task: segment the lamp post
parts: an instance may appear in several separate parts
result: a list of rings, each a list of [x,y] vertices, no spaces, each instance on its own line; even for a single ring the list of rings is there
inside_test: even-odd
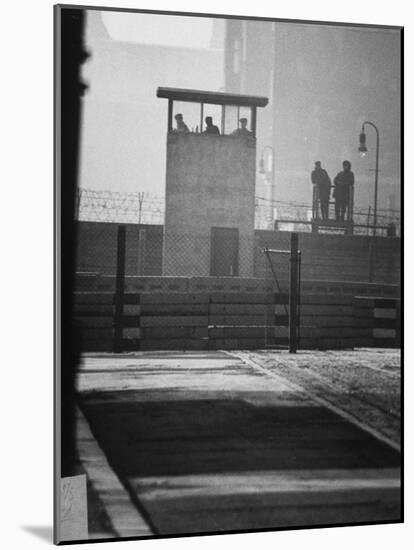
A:
[[[274,192],[274,183],[275,163],[275,159],[274,150],[272,146],[266,145],[261,152],[261,158],[259,164],[259,173],[266,176],[267,181],[269,181],[268,174],[271,173],[270,182],[270,218],[273,229],[273,214]],[[267,166],[266,168],[265,157],[266,150],[269,154],[267,156]]]
[[[376,143],[376,154],[375,177],[374,200],[373,227],[373,235],[376,236],[377,218],[377,212],[378,190],[378,184],[379,150],[379,133],[378,129],[375,124],[369,121],[365,121],[362,125],[362,129],[360,135],[360,144],[358,149],[363,157],[368,151],[366,146],[366,142],[365,125],[370,125],[375,129],[377,138]]]

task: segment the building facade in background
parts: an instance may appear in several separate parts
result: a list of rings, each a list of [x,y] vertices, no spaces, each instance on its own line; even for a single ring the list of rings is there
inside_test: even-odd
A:
[[[225,88],[227,92],[265,95],[269,96],[269,108],[258,117],[258,154],[266,146],[273,146],[275,156],[275,201],[311,202],[310,174],[315,160],[320,160],[332,178],[340,171],[343,159],[350,160],[356,176],[355,207],[366,210],[373,205],[375,153],[375,135],[367,134],[369,154],[361,160],[358,151],[358,139],[362,123],[369,119],[378,126],[381,138],[379,188],[379,209],[399,209],[400,191],[400,112],[401,48],[399,30],[377,29],[312,24],[272,22],[227,19],[226,24],[225,51]],[[258,177],[258,194],[269,194],[265,182]]]

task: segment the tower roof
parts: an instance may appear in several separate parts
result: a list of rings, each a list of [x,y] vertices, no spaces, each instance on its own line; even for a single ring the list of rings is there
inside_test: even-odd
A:
[[[218,92],[177,88],[158,87],[156,93],[157,97],[170,99],[178,101],[187,102],[224,105],[229,105],[253,107],[265,107],[269,101],[267,97]]]

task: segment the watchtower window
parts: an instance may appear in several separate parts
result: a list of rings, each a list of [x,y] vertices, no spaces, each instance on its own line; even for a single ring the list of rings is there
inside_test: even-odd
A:
[[[168,98],[168,132],[195,133],[218,135],[250,136],[254,137],[256,132],[256,115],[257,107],[264,107],[268,101],[267,97],[252,96],[195,90],[191,90],[167,88],[157,88],[157,97]]]
[[[211,118],[211,124],[219,129],[220,135],[224,135],[224,128],[222,123],[223,119],[223,106],[220,105],[204,104],[204,109],[203,126],[202,128],[203,132],[208,132],[206,121],[207,117]]]
[[[172,131],[185,131],[187,127],[189,132],[195,133],[200,132],[200,105],[196,103],[175,101],[173,103],[173,110]]]
[[[238,128],[239,113],[240,109],[239,107],[231,105],[225,105],[225,129],[224,134],[231,134],[234,130]]]

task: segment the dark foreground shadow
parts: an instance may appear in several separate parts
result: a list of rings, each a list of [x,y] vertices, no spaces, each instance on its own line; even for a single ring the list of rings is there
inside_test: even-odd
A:
[[[22,530],[27,532],[40,539],[49,543],[53,543],[53,526],[21,526]]]
[[[399,467],[401,458],[399,453],[324,407],[316,406],[270,406],[258,407],[239,399],[220,399],[152,400],[142,401],[139,392],[101,392],[96,400],[94,396],[82,397],[83,408],[98,441],[115,470],[122,476],[130,477],[153,476],[169,476],[229,472],[298,469],[350,469]]]
[[[82,407],[94,433],[110,464],[134,499],[143,506],[158,534],[174,534],[284,528],[294,526],[333,525],[400,520],[399,453],[326,408],[316,405],[278,404],[271,406],[257,406],[240,399],[217,398],[209,399],[197,398],[196,392],[189,392],[185,399],[142,391],[120,391],[82,395]]]

